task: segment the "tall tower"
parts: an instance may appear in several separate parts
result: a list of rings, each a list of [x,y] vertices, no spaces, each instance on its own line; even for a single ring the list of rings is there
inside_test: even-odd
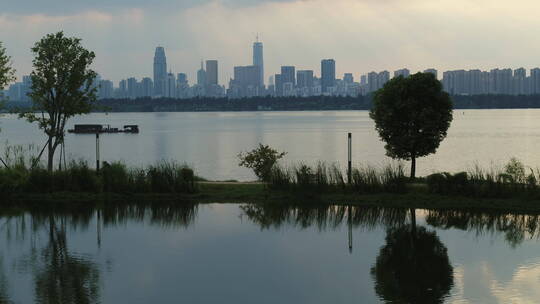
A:
[[[197,75],[197,84],[202,87],[206,87],[206,72],[204,69],[204,64],[202,60],[201,63],[201,68],[198,70]]]
[[[154,73],[154,96],[163,96],[165,92],[165,84],[167,77],[167,66],[165,52],[163,47],[158,46],[155,51],[153,71]]]
[[[321,61],[321,79],[322,93],[327,93],[329,87],[335,87],[336,75],[335,61],[332,59],[325,59]]]
[[[218,61],[216,60],[207,60],[206,63],[206,91],[207,95],[212,96],[216,94],[215,90],[219,83],[218,80]]]
[[[260,68],[260,72],[259,70],[260,75],[258,80],[259,86],[263,87],[264,85],[264,66],[263,47],[263,43],[259,42],[259,38],[257,34],[256,42],[253,45],[253,65],[255,66],[259,66]]]

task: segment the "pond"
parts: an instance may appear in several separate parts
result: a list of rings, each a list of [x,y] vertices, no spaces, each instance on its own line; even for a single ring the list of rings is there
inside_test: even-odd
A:
[[[524,303],[538,301],[540,293],[537,287],[540,282],[540,215],[536,214],[419,210],[338,206],[220,204],[201,205],[155,202],[131,204],[108,204],[101,208],[87,207],[41,208],[38,204],[27,210],[1,210],[0,215],[0,303],[320,303]]]

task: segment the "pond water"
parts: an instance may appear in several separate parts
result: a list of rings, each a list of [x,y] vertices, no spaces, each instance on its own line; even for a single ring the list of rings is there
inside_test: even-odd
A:
[[[113,127],[121,127],[127,124],[139,124],[141,134],[110,134],[101,137],[101,159],[105,161],[122,161],[130,165],[141,166],[151,164],[163,159],[185,162],[194,167],[198,175],[214,180],[234,179],[243,181],[256,179],[251,171],[238,166],[237,153],[256,147],[258,143],[264,143],[288,153],[283,161],[287,164],[302,162],[314,165],[317,161],[338,162],[345,166],[347,159],[347,132],[353,133],[353,161],[357,163],[381,165],[390,161],[385,155],[384,145],[379,139],[367,111],[326,111],[320,112],[254,112],[200,113],[96,113],[71,119],[68,129],[77,123],[109,124]],[[436,154],[418,160],[417,170],[420,175],[443,171],[457,172],[469,169],[477,163],[484,167],[503,166],[513,155],[532,168],[540,167],[540,110],[522,109],[518,110],[471,110],[454,112],[454,119],[447,138],[441,145]],[[37,127],[10,115],[0,117],[0,151],[4,151],[5,139],[11,144],[35,144],[37,151],[47,141]],[[74,159],[81,158],[95,164],[95,136],[67,134],[66,147],[68,157]]]
[[[485,213],[352,207],[342,206],[319,207],[219,204],[197,205],[188,204],[149,203],[125,205],[112,205],[99,209],[88,207],[57,210],[35,208],[27,211],[0,211],[0,303],[437,303],[532,303],[540,300],[540,241],[540,215],[531,214]]]

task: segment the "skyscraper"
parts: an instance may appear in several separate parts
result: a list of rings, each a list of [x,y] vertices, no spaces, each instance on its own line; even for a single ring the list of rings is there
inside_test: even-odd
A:
[[[164,89],[167,76],[167,66],[165,52],[163,47],[158,46],[155,51],[154,62],[153,73],[154,71],[154,95],[159,96],[164,96]]]
[[[257,35],[257,40],[253,45],[253,65],[259,67],[259,72],[258,85],[262,87],[264,86],[264,67],[263,46],[262,42],[259,42],[258,37]]]
[[[294,88],[296,85],[296,81],[295,68],[294,66],[282,66],[281,69],[281,80],[282,84],[291,83]]]
[[[312,88],[314,84],[314,74],[312,70],[301,70],[297,71],[297,87],[302,88]]]
[[[206,63],[206,95],[209,96],[216,96],[219,87],[218,82],[218,61],[216,60],[207,60]]]
[[[206,75],[207,85],[209,86],[218,85],[218,61],[216,60],[207,60],[206,63]]]
[[[201,87],[205,87],[206,85],[206,72],[204,69],[204,65],[202,60],[201,62],[201,68],[198,70],[197,75],[197,84]]]
[[[328,88],[336,86],[335,85],[336,76],[335,61],[332,59],[325,59],[321,61],[321,81],[322,93],[326,93],[329,91]]]

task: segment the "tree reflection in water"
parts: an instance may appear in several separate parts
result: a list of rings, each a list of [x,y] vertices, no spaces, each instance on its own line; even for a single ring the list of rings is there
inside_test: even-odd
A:
[[[424,226],[416,227],[415,220],[415,210],[411,210],[411,224],[387,230],[386,243],[381,249],[374,266],[371,271],[375,282],[375,290],[378,296],[387,303],[442,303],[450,291],[453,285],[453,269],[450,263],[446,248],[439,239],[434,231],[428,231]]]
[[[33,267],[36,302],[41,303],[99,303],[100,290],[99,286],[100,274],[98,266],[89,259],[72,253],[68,248],[65,221],[60,220],[60,224],[52,215],[49,219],[49,225],[48,244],[41,251],[37,260]]]
[[[143,222],[165,228],[187,227],[193,223],[197,214],[198,206],[194,204],[178,204],[178,202],[149,202],[132,204],[107,204],[105,208],[81,207],[76,205],[64,208],[37,208],[13,215],[6,212],[0,211],[0,218],[4,221],[1,229],[5,231],[7,239],[11,239],[14,231],[17,242],[27,239],[26,233],[30,231],[30,237],[34,239],[46,232],[46,244],[40,248],[32,239],[30,253],[13,262],[24,266],[19,269],[33,275],[35,302],[40,303],[99,303],[101,291],[101,277],[99,265],[93,261],[94,256],[77,254],[68,247],[69,232],[80,230],[87,231],[91,225],[93,220],[97,221],[96,225],[97,243],[98,248],[101,239],[102,227],[112,227],[125,224],[129,221]],[[8,282],[0,267],[0,304],[11,303],[8,296]],[[26,229],[28,218],[31,223],[31,230]]]

